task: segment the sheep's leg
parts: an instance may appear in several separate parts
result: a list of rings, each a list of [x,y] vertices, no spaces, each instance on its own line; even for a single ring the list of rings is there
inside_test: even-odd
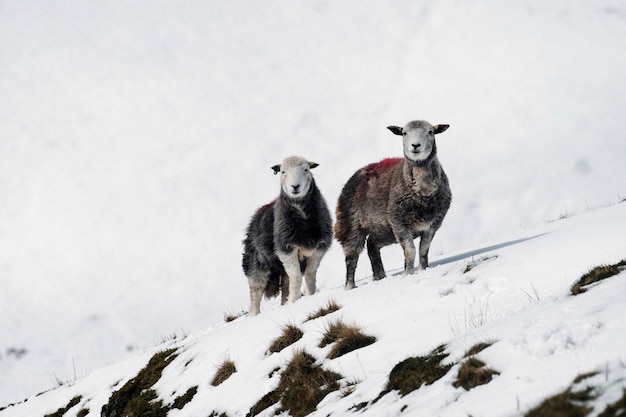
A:
[[[360,234],[346,243],[342,243],[345,255],[346,271],[346,280],[345,289],[348,290],[355,288],[355,273],[359,256],[365,243],[365,234]]]
[[[428,259],[429,250],[431,242],[434,236],[434,232],[429,230],[423,233],[420,239],[419,250],[419,270],[423,270],[427,268],[429,264]]]
[[[416,249],[413,241],[411,237],[402,239],[400,242],[404,252],[405,262],[403,275],[409,275],[414,273],[414,265],[415,263]]]
[[[345,257],[346,268],[347,272],[346,275],[346,280],[345,289],[348,290],[352,289],[356,287],[354,278],[357,265],[358,261],[359,253],[354,255],[350,255]]]
[[[316,290],[316,273],[320,263],[326,251],[319,250],[315,250],[306,260],[306,266],[304,271],[305,279],[305,295],[313,295]]]
[[[372,237],[371,235],[367,240],[367,249],[373,272],[373,280],[379,280],[385,278],[386,274],[383,266],[381,257],[380,252],[380,247]]]
[[[281,305],[283,305],[287,303],[289,292],[289,277],[285,274],[281,276]]]
[[[250,310],[249,315],[252,316],[258,315],[260,312],[260,306],[261,300],[269,279],[270,271],[263,271],[259,272],[252,277],[248,279],[249,283],[250,291]]]
[[[296,250],[291,251],[293,252],[287,253],[277,250],[277,255],[282,263],[288,276],[289,287],[289,292],[287,300],[288,303],[292,303],[296,301],[301,297],[302,275],[299,258]]]

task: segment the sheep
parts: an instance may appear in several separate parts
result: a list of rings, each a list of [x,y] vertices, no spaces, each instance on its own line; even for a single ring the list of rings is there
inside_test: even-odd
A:
[[[367,251],[371,262],[374,281],[386,277],[380,254],[380,248],[398,242],[404,250],[404,276],[414,272],[416,250],[413,240],[419,236],[419,270],[428,268],[428,254],[431,242],[450,206],[452,197],[447,177],[437,158],[435,135],[446,131],[450,125],[440,124],[434,126],[425,121],[411,121],[403,127],[387,126],[392,133],[403,136],[404,158],[390,158],[366,166],[358,170],[345,184],[338,199],[334,232],[344,251],[346,267],[346,289],[355,288],[354,276],[359,256],[367,239]]]
[[[315,182],[310,170],[319,165],[299,157],[293,156],[286,158],[281,164],[272,166],[275,175],[281,173],[281,189],[279,197],[270,203],[258,209],[252,218],[246,232],[242,265],[250,286],[250,316],[259,315],[261,298],[264,292],[266,297],[276,296],[280,288],[282,294],[282,304],[295,302],[301,297],[302,273],[305,277],[305,295],[310,295],[316,292],[316,275],[319,264],[332,242],[333,235],[331,214],[325,201]]]

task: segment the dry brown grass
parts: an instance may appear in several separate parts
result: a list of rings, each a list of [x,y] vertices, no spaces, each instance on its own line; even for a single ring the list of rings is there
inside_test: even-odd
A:
[[[274,353],[279,352],[301,339],[303,335],[303,333],[298,327],[293,324],[288,324],[282,327],[282,334],[276,339],[272,343],[269,348],[269,352]]]
[[[320,308],[314,312],[309,315],[306,320],[307,321],[313,320],[324,316],[332,313],[342,308],[335,300],[328,300],[326,305]]]
[[[335,372],[328,371],[316,364],[316,359],[304,350],[298,350],[282,373],[279,385],[276,389],[267,394],[252,407],[248,415],[253,416],[275,404],[280,403],[280,407],[276,410],[276,414],[287,412],[294,417],[303,417],[314,411],[321,400],[331,392],[338,390],[341,385],[337,382],[343,377]]]
[[[211,380],[211,385],[216,386],[220,385],[225,381],[237,371],[235,364],[231,359],[225,359],[218,367],[217,371],[212,381]]]
[[[326,357],[329,359],[334,359],[353,351],[372,344],[376,341],[376,337],[364,334],[359,327],[348,325],[343,322],[338,320],[329,324],[318,347],[324,347],[330,344],[334,344]]]
[[[626,259],[612,265],[604,265],[596,267],[592,269],[581,277],[571,288],[571,295],[577,295],[587,291],[586,285],[587,286],[618,274],[622,271],[626,270]]]

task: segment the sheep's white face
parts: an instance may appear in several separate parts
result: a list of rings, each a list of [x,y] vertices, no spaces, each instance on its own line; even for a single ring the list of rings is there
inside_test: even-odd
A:
[[[289,157],[284,160],[280,166],[281,182],[281,186],[284,193],[289,197],[295,199],[303,198],[309,191],[313,178],[310,169],[314,168],[317,164],[311,163],[300,157]]]
[[[432,151],[435,140],[435,128],[427,122],[423,122],[418,124],[414,123],[408,123],[403,129],[402,133],[403,137],[404,151],[405,156],[410,159],[417,162],[423,161],[429,157]]]

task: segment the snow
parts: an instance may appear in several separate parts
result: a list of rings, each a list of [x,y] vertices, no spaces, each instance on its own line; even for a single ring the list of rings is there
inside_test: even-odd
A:
[[[461,395],[450,387],[434,386],[403,399],[411,407],[430,407],[442,415],[457,415],[465,406],[475,415],[515,414],[517,401],[523,410],[568,384],[579,372],[608,367],[611,381],[623,378],[623,357],[614,342],[624,333],[617,280],[610,281],[577,298],[564,297],[571,283],[593,265],[624,259],[624,204],[596,210],[625,198],[624,129],[626,51],[626,1],[612,1],[436,2],[328,2],[216,3],[191,0],[177,4],[162,2],[43,2],[35,0],[0,4],[0,260],[0,405],[33,399],[0,415],[42,415],[66,404],[73,392],[83,392],[93,412],[108,399],[108,387],[136,373],[164,339],[182,345],[196,366],[182,372],[179,359],[167,370],[184,376],[168,379],[162,392],[200,384],[198,397],[178,414],[213,403],[236,415],[267,391],[266,371],[288,360],[291,351],[264,358],[268,343],[287,320],[300,324],[309,312],[332,297],[344,306],[339,314],[380,338],[374,346],[328,363],[348,378],[361,381],[352,397],[328,399],[320,410],[346,410],[349,402],[369,401],[378,395],[391,366],[407,355],[424,354],[440,343],[450,343],[455,356],[484,337],[500,340],[480,356],[502,373],[493,383]],[[384,127],[418,118],[452,126],[438,138],[438,151],[453,191],[454,203],[431,247],[432,268],[416,276],[369,283],[370,267],[365,255],[360,258],[355,292],[342,291],[344,270],[341,248],[335,243],[319,268],[319,294],[280,309],[276,300],[262,304],[261,317],[222,324],[223,312],[247,309],[248,288],[240,266],[241,240],[250,215],[277,195],[279,186],[269,167],[296,153],[321,164],[313,173],[331,208],[347,178],[362,165],[400,155],[401,145]],[[228,355],[243,368],[229,383],[239,381],[241,389],[207,387],[207,372]],[[402,266],[402,252],[394,245],[382,251],[388,270]],[[303,324],[305,346],[313,345],[326,320]],[[41,397],[31,397],[60,384],[64,386]],[[461,271],[473,260],[478,265],[465,275]],[[481,401],[480,391],[488,391],[490,402]],[[403,328],[391,325],[401,315]],[[324,351],[311,347],[320,359]]]
[[[622,260],[626,243],[626,202],[541,226],[516,241],[506,242],[468,254],[435,259],[436,266],[409,277],[397,273],[377,282],[362,277],[355,290],[345,291],[340,283],[325,285],[314,295],[282,307],[274,300],[262,304],[262,313],[255,317],[243,316],[230,323],[221,322],[183,338],[174,339],[130,355],[125,361],[108,366],[1,412],[2,417],[42,415],[55,411],[80,394],[82,401],[68,415],[74,415],[84,408],[90,409],[89,415],[98,415],[112,392],[134,376],[156,351],[175,347],[179,355],[164,371],[155,388],[166,405],[195,385],[199,390],[190,403],[167,414],[179,417],[205,415],[212,410],[232,416],[244,416],[261,397],[278,385],[278,374],[271,371],[285,366],[298,348],[311,353],[323,367],[342,374],[344,384],[357,381],[352,394],[330,393],[319,405],[313,416],[346,415],[354,405],[373,401],[383,390],[393,365],[409,357],[426,354],[438,345],[445,344],[449,363],[458,363],[472,345],[483,342],[494,343],[477,355],[491,368],[500,372],[491,382],[468,391],[451,386],[459,367],[455,365],[445,377],[403,397],[393,391],[360,411],[365,416],[424,414],[444,416],[491,416],[518,415],[538,405],[542,400],[567,388],[579,374],[599,373],[584,382],[601,388],[596,411],[618,399],[626,385],[626,357],[622,348],[626,325],[625,272],[594,285],[586,293],[576,296],[569,295],[570,286],[589,268]],[[355,324],[378,339],[375,343],[333,360],[325,359],[330,347],[317,347],[326,327],[338,319]],[[305,333],[301,340],[278,353],[268,354],[269,346],[286,324],[295,324]],[[220,363],[227,358],[235,362],[238,371],[216,388],[209,384]],[[331,314],[314,320],[306,318],[331,300],[343,307]],[[258,415],[273,416],[271,408]]]

